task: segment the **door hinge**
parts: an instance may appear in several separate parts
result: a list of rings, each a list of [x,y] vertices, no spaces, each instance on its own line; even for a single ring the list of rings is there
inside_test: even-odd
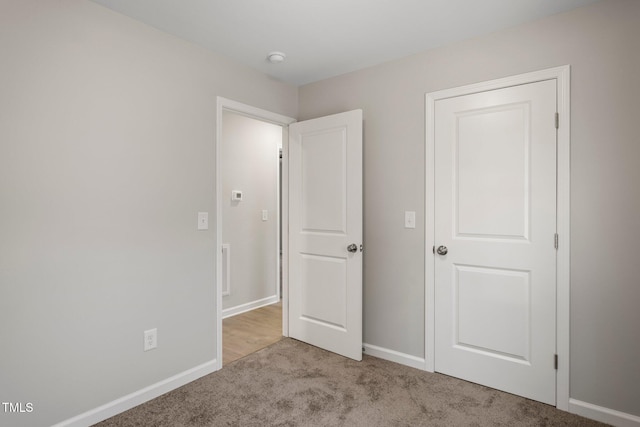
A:
[[[554,354],[554,369],[557,370],[558,368],[558,355],[556,354]]]
[[[559,248],[559,236],[556,232],[554,235],[554,248],[557,249]]]
[[[559,129],[559,114],[557,111],[555,114],[555,128],[558,129]]]

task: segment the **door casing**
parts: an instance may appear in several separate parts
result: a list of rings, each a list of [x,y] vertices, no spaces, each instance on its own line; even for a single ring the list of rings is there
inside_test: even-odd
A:
[[[570,65],[558,67],[429,93],[425,96],[426,108],[425,133],[426,137],[425,212],[425,371],[434,372],[435,342],[435,271],[432,250],[435,244],[435,157],[435,104],[437,100],[541,81],[555,79],[557,83],[557,110],[559,114],[559,126],[557,132],[557,230],[559,237],[559,243],[557,251],[557,269],[556,276],[557,298],[556,348],[558,356],[558,367],[556,385],[556,407],[567,412],[569,408],[570,314]]]
[[[282,139],[283,148],[282,169],[282,178],[283,182],[281,196],[282,206],[288,206],[288,155],[288,125],[297,121],[292,118],[221,97],[217,97],[216,139],[215,146],[215,182],[216,206],[215,237],[216,259],[216,281],[215,285],[216,305],[216,370],[221,369],[223,353],[222,340],[222,218],[222,198],[220,164],[220,147],[222,139],[222,111],[230,111],[262,121],[282,126],[283,130]],[[288,225],[287,209],[283,209],[280,213],[282,217],[282,263],[282,290],[283,336],[288,336],[288,270],[287,265],[288,243]]]

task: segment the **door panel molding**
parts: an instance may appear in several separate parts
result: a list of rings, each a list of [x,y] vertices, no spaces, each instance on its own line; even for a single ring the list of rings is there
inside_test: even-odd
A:
[[[425,154],[426,158],[425,189],[425,253],[427,257],[425,261],[425,370],[433,372],[435,368],[435,268],[434,264],[435,256],[430,255],[435,244],[435,110],[436,101],[449,98],[548,80],[555,80],[557,84],[557,111],[560,117],[557,135],[557,230],[560,241],[557,252],[556,289],[557,312],[556,335],[556,350],[559,360],[556,384],[556,408],[569,411],[569,356],[570,286],[570,65],[553,68],[430,93],[425,95],[426,111],[425,129],[426,141]]]

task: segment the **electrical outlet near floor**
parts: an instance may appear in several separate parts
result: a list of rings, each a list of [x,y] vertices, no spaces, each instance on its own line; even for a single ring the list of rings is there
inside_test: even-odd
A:
[[[148,351],[157,348],[157,328],[156,328],[144,331],[144,351]]]

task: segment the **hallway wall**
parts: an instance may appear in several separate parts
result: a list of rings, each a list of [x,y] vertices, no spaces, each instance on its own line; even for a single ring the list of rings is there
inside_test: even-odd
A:
[[[223,309],[227,310],[277,295],[278,234],[279,146],[282,140],[282,127],[223,110],[222,140],[220,145],[222,192],[222,242],[230,244],[231,262],[230,271],[231,291],[230,295],[223,297]],[[243,194],[243,201],[231,201],[232,190],[241,190]],[[262,210],[267,210],[268,220],[262,221]]]

